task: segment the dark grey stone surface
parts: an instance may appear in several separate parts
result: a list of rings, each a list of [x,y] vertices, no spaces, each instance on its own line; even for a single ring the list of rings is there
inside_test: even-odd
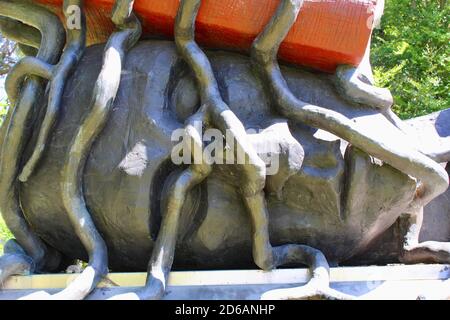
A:
[[[163,41],[146,41],[140,43],[128,53],[112,114],[105,128],[93,146],[84,175],[84,192],[88,206],[98,228],[108,245],[110,266],[115,271],[145,270],[161,220],[160,201],[166,180],[176,168],[170,160],[172,130],[183,127],[183,121],[200,106],[191,73],[178,56],[172,43]],[[386,231],[406,208],[414,195],[415,183],[411,178],[325,133],[299,124],[289,123],[290,132],[304,151],[303,166],[279,181],[275,192],[266,192],[270,216],[271,240],[273,244],[294,243],[307,244],[322,250],[332,264],[340,263],[367,249],[379,235]],[[237,188],[239,173],[229,166],[216,166],[212,176],[192,191],[184,207],[184,223],[175,257],[175,268],[203,269],[210,268],[255,268],[252,260],[250,222]],[[21,188],[21,201],[24,212],[33,229],[47,242],[71,258],[86,258],[83,247],[74,233],[62,203],[60,186],[62,165],[71,140],[87,111],[92,89],[101,65],[102,46],[95,46],[87,49],[79,67],[66,86],[61,115],[48,149],[35,173]],[[224,100],[248,128],[266,129],[281,118],[273,110],[258,78],[252,73],[248,57],[216,51],[208,53]],[[293,93],[307,102],[335,110],[374,130],[386,128],[382,134],[389,134],[390,123],[374,110],[344,101],[335,90],[330,76],[284,67],[283,72]],[[378,262],[387,256],[394,259],[393,246],[401,246],[401,237],[395,234],[386,249],[381,246],[371,254],[351,263]]]

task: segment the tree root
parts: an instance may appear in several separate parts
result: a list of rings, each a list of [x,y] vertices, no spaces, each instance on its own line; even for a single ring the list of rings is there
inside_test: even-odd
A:
[[[393,104],[393,98],[389,90],[385,88],[379,88],[360,80],[358,70],[354,66],[342,65],[337,68],[335,77],[338,89],[342,92],[343,96],[350,98],[354,102],[370,106],[383,111],[390,109]]]
[[[218,85],[208,59],[195,41],[195,21],[202,0],[182,0],[177,14],[175,29],[175,40],[178,51],[194,72],[200,92],[202,108],[186,121],[184,141],[187,145],[193,159],[193,164],[187,169],[181,173],[170,188],[161,226],[152,254],[149,264],[147,281],[145,287],[138,291],[119,295],[114,299],[160,299],[164,295],[169,275],[173,262],[182,206],[189,191],[204,180],[212,172],[212,164],[203,152],[203,142],[197,127],[199,122],[205,126],[215,126],[225,134],[227,131],[232,134],[238,154],[245,154],[246,164],[240,165],[243,172],[242,194],[250,196],[261,193],[265,183],[265,164],[259,157],[248,139],[243,125],[221,98]],[[265,256],[261,251],[270,247],[268,240],[268,230],[255,229],[255,238],[258,243],[254,245],[254,255],[257,261],[263,261]],[[256,221],[262,219],[257,217],[261,212],[250,212]],[[265,266],[265,261],[260,264]],[[265,211],[261,213],[266,216]]]
[[[201,0],[183,0],[180,4],[175,27],[175,40],[178,50],[183,58],[188,63],[195,74],[203,106],[202,111],[208,125],[216,127],[225,135],[230,133],[235,143],[235,150],[237,155],[245,155],[245,163],[236,165],[242,173],[241,190],[253,223],[253,253],[256,263],[262,268],[268,268],[266,257],[271,254],[270,243],[268,237],[267,213],[265,209],[263,190],[265,182],[266,167],[249,140],[243,124],[222,100],[217,82],[208,59],[204,53],[195,42],[195,21],[201,4]],[[191,166],[190,170],[201,172],[205,175],[210,173],[210,168],[203,168],[199,170],[197,166]],[[253,200],[260,201],[256,204]],[[202,163],[210,163],[206,160]]]
[[[441,242],[433,241],[419,242],[420,232],[423,222],[423,207],[419,207],[414,211],[402,217],[402,219],[406,218],[407,228],[407,232],[405,236],[403,250],[399,259],[401,262],[409,264],[426,263],[450,264],[450,242]]]
[[[363,77],[359,69],[352,66],[344,65],[340,65],[337,69],[334,77],[337,89],[341,92],[341,95],[351,102],[355,102],[361,104],[366,105],[379,110],[386,118],[389,121],[400,130],[405,133],[408,131],[406,126],[402,120],[392,111],[393,99],[391,92],[387,89],[377,87],[370,83],[367,83],[361,79]]]
[[[21,276],[30,275],[34,270],[34,266],[33,259],[27,255],[19,254],[5,254],[0,257],[0,289],[6,281],[12,276],[16,276],[21,275]]]
[[[18,43],[26,45],[34,48],[38,50],[40,46],[41,42],[41,34],[38,29],[28,25],[16,20],[5,17],[0,17],[0,29],[2,33],[5,37]]]
[[[113,16],[118,30],[111,35],[104,50],[103,65],[94,87],[90,111],[78,131],[72,142],[70,149],[63,171],[63,179],[61,185],[64,205],[77,235],[81,240],[89,255],[89,264],[79,277],[64,290],[53,297],[57,299],[82,299],[94,289],[98,283],[108,272],[108,261],[106,244],[97,230],[90,214],[87,208],[82,190],[82,177],[86,161],[92,145],[106,123],[119,87],[122,69],[126,52],[138,41],[141,33],[141,26],[138,19],[128,10],[123,10],[123,6],[115,6]],[[120,2],[126,2],[132,7],[133,1],[129,0]]]
[[[440,165],[418,151],[395,141],[385,139],[369,133],[341,114],[328,109],[306,103],[296,98],[289,89],[286,82],[281,73],[277,60],[278,49],[297,17],[303,2],[302,0],[283,0],[278,8],[277,12],[263,32],[254,42],[252,49],[252,60],[256,69],[262,76],[271,94],[274,104],[283,115],[290,119],[303,122],[304,124],[324,130],[334,134],[371,155],[380,159],[402,172],[417,178],[424,186],[422,195],[414,201],[413,206],[422,206],[444,192],[448,187],[449,179],[447,173]]]
[[[311,272],[311,278],[307,284],[303,286],[294,288],[270,290],[261,296],[261,300],[287,300],[310,299],[343,300],[351,300],[356,298],[330,288],[329,285],[330,281],[329,276],[329,266],[325,257],[321,251],[305,245],[285,245],[274,248],[274,263],[276,267],[291,263],[299,263],[309,265]]]
[[[38,50],[33,47],[25,45],[26,44],[18,43],[18,47],[20,51],[21,51],[24,56],[30,56],[34,57],[37,55],[38,51]]]
[[[0,210],[7,225],[25,251],[33,260],[38,271],[44,268],[51,269],[55,267],[53,263],[58,264],[58,254],[54,252],[32,231],[23,215],[19,202],[16,181],[24,148],[30,137],[30,121],[34,110],[43,94],[44,84],[37,77],[31,76],[23,84],[15,105],[11,108],[7,117],[9,121],[5,125],[0,158]],[[64,29],[57,16],[39,6],[19,1],[0,1],[0,16],[24,23],[37,30],[41,33],[42,44],[39,48],[37,59],[45,63],[51,64],[56,62],[62,51],[65,39]],[[21,75],[13,75],[9,77],[20,79]],[[18,31],[29,30],[27,26]],[[47,263],[52,260],[52,266]]]
[[[85,47],[86,29],[85,16],[83,13],[83,0],[65,0],[63,6],[64,13],[67,19],[69,18],[68,8],[75,6],[79,7],[81,14],[80,29],[72,28],[67,30],[67,45],[58,64],[53,67],[52,78],[50,83],[49,98],[45,116],[42,123],[34,151],[19,176],[19,181],[26,182],[39,162],[46,147],[46,145],[59,113],[63,92],[68,78],[81,58]]]
[[[334,81],[338,90],[342,96],[351,102],[355,102],[361,104],[366,105],[379,110],[390,122],[403,132],[407,133],[407,127],[404,123],[391,109],[393,102],[393,98],[391,92],[387,89],[374,86],[374,78],[370,62],[371,40],[369,40],[364,56],[357,68],[349,65],[342,65],[337,68],[334,77]],[[384,3],[377,3],[377,9],[374,14],[374,27],[379,26],[384,7]]]
[[[450,242],[426,241],[427,242],[422,242],[412,246],[406,246],[404,249],[403,256],[399,258],[403,263],[414,264],[427,262],[429,263],[450,264]]]
[[[374,86],[372,70],[370,63],[370,40],[369,42],[364,57],[359,66],[355,67],[347,65],[342,65],[338,66],[333,79],[338,90],[344,98],[351,102],[366,105],[379,110],[386,118],[389,121],[400,130],[407,134],[407,127],[403,121],[392,111],[393,99],[391,92],[387,89]]]
[[[170,187],[160,230],[149,264],[146,286],[137,292],[119,296],[119,298],[159,299],[163,297],[173,262],[182,206],[189,191],[208,177],[212,170],[212,162],[203,155],[203,144],[196,123],[216,127],[224,133],[231,133],[235,141],[236,153],[245,155],[245,164],[237,165],[242,172],[241,192],[252,221],[253,253],[254,261],[260,268],[268,270],[290,263],[301,263],[309,266],[312,273],[310,281],[303,287],[268,291],[262,295],[263,299],[354,299],[329,287],[329,267],[325,257],[320,251],[309,246],[290,244],[272,248],[269,238],[269,220],[264,193],[266,167],[249,141],[243,125],[222,99],[212,68],[205,54],[195,42],[195,22],[202,0],[181,0],[175,27],[175,40],[178,51],[194,72],[200,92],[202,108],[185,122],[185,135],[194,163],[181,173]],[[38,48],[37,56],[24,58],[13,68],[6,82],[8,96],[15,106],[10,113],[1,148],[0,167],[0,208],[8,225],[24,248],[6,254],[0,258],[0,284],[11,275],[27,273],[58,261],[49,259],[52,253],[46,245],[28,226],[19,205],[16,181],[25,144],[29,138],[28,123],[35,105],[43,93],[43,83],[39,78],[50,80],[48,107],[39,133],[36,147],[18,179],[26,182],[39,163],[59,113],[65,83],[80,59],[85,47],[85,18],[83,13],[81,30],[68,29],[68,44],[57,65],[64,43],[63,27],[57,17],[40,7],[19,1],[15,2],[0,0],[0,27],[32,53],[31,48]],[[117,27],[105,47],[102,68],[93,89],[90,112],[83,122],[72,142],[63,170],[62,192],[64,205],[74,229],[89,255],[89,265],[67,288],[48,298],[55,299],[84,299],[108,272],[107,248],[87,208],[82,188],[82,178],[87,158],[93,143],[105,125],[119,87],[126,52],[138,41],[141,34],[141,25],[133,13],[133,0],[116,0],[111,19]],[[254,42],[252,49],[252,62],[264,80],[278,109],[284,116],[327,131],[334,134],[405,173],[418,178],[424,188],[411,207],[419,209],[448,188],[448,176],[445,170],[431,159],[418,151],[369,134],[343,115],[328,109],[308,104],[296,98],[289,89],[276,60],[279,47],[297,17],[304,0],[282,0],[277,12],[263,32]],[[400,128],[401,121],[391,112],[392,98],[389,92],[366,84],[357,77],[355,69],[341,66],[336,73],[338,85],[344,94],[354,101],[379,108],[388,119]],[[448,243],[428,242],[420,244],[416,242],[405,247],[405,260],[428,260],[450,263],[450,247]],[[65,15],[69,6],[76,5],[82,9],[82,0],[64,0]]]
[[[12,68],[5,81],[5,89],[9,100],[12,105],[15,105],[19,96],[21,88],[25,79],[31,76],[37,76],[47,80],[52,80],[54,67],[38,58],[30,57],[25,57],[15,64]]]
[[[277,12],[265,29],[256,39],[252,47],[252,60],[256,69],[262,76],[273,98],[273,102],[284,116],[332,133],[371,155],[380,159],[402,172],[417,178],[421,183],[418,187],[417,195],[410,207],[414,210],[422,210],[423,206],[448,189],[449,178],[444,168],[434,161],[417,150],[367,133],[363,129],[356,126],[351,120],[336,112],[320,107],[308,104],[296,98],[289,89],[286,82],[281,73],[277,60],[279,46],[296,20],[304,0],[282,0]],[[412,223],[414,243],[405,248],[409,255],[414,254],[421,259],[432,256],[437,261],[448,261],[449,245],[432,242],[418,245],[418,236],[421,224]],[[362,81],[352,81],[345,73],[346,69],[338,70],[338,76],[342,76],[342,81],[358,94],[373,91],[373,87],[361,89]],[[305,287],[283,291],[286,298],[293,292],[296,296],[310,296],[316,292],[316,285],[309,284]],[[380,95],[375,94],[363,96],[359,102],[371,104],[378,103],[373,99]],[[377,107],[387,110],[390,103],[389,98]],[[282,297],[279,291],[275,291],[275,297]],[[328,288],[325,293],[329,294]]]
[[[35,28],[25,24],[19,21],[4,17],[0,17],[0,29],[2,34],[7,38],[16,42],[19,48],[25,56],[36,56],[41,42],[41,35],[39,31]]]
[[[420,232],[423,221],[423,207],[420,207],[406,215],[402,216],[400,220],[402,223],[406,220],[407,232],[404,241],[403,249],[399,257],[400,262],[407,264],[429,263],[450,264],[450,242],[441,242],[433,241],[419,242]],[[444,300],[450,298],[450,279],[448,279],[442,283],[442,287],[439,291],[435,289],[431,292],[423,293],[417,298],[422,300],[427,299],[434,299]]]

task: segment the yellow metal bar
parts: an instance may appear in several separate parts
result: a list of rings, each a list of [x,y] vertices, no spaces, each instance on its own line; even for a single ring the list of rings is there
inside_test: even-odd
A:
[[[309,271],[305,269],[280,269],[269,272],[257,270],[206,271],[172,272],[169,279],[169,286],[200,286],[233,285],[287,284],[306,283],[309,278]],[[450,278],[450,265],[393,265],[395,266],[357,267],[346,267],[334,268],[330,269],[331,282],[385,281],[433,280],[444,280]],[[77,274],[53,274],[49,275],[16,276],[9,279],[3,286],[4,290],[14,289],[18,290],[33,289],[57,289],[64,288],[76,278]],[[111,273],[100,283],[99,287],[138,287],[145,285],[146,273]]]

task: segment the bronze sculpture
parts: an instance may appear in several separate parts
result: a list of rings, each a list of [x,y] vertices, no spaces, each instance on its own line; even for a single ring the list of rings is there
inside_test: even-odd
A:
[[[420,220],[425,205],[448,188],[448,175],[444,168],[430,157],[445,163],[448,149],[426,155],[409,142],[407,135],[399,127],[400,120],[389,117],[390,98],[369,85],[354,86],[347,75],[351,68],[342,67],[334,77],[287,68],[282,72],[276,58],[279,46],[297,17],[303,1],[282,0],[276,14],[253,45],[250,59],[237,55],[206,54],[195,42],[195,21],[201,0],[183,0],[180,5],[175,28],[175,48],[171,43],[154,41],[138,43],[141,29],[139,21],[133,14],[133,1],[117,1],[111,18],[117,29],[103,49],[102,62],[99,47],[84,48],[85,26],[83,21],[80,30],[68,31],[68,45],[64,50],[64,29],[55,16],[34,4],[21,1],[0,1],[0,15],[22,22],[24,45],[35,44],[36,37],[26,24],[41,31],[42,38],[36,58],[26,57],[10,72],[7,83],[8,95],[15,105],[2,129],[0,196],[1,212],[17,240],[6,246],[8,254],[0,258],[3,281],[7,276],[24,271],[59,269],[62,251],[65,257],[79,258],[85,255],[70,245],[81,241],[90,263],[77,280],[53,298],[83,299],[108,272],[108,252],[119,268],[141,268],[142,263],[129,262],[151,249],[147,286],[135,294],[138,298],[159,299],[164,293],[168,274],[179,251],[181,265],[200,266],[209,253],[220,254],[222,244],[216,243],[226,237],[205,233],[205,227],[220,228],[207,220],[212,209],[205,208],[205,196],[216,200],[228,195],[210,195],[209,179],[221,181],[228,175],[237,181],[227,182],[236,189],[231,197],[243,200],[246,216],[224,214],[217,221],[240,221],[245,234],[228,247],[251,249],[255,264],[266,270],[290,263],[307,264],[314,272],[307,286],[266,294],[278,298],[352,298],[328,288],[328,258],[337,263],[351,257],[391,225],[404,212],[411,214],[411,230],[406,239],[404,260],[409,263],[427,260],[449,263],[448,243],[431,242],[419,244],[416,219]],[[192,153],[204,146],[194,121],[201,121],[205,126],[231,132],[237,151],[245,154],[246,162],[229,169],[209,164],[205,158],[201,163],[177,167],[170,163],[169,132],[184,123],[185,137],[190,143]],[[275,134],[281,135],[280,156],[285,159],[282,176],[266,177],[266,166],[246,130],[253,120],[251,115],[241,115],[227,88],[240,83],[257,87],[264,127],[269,133],[264,137],[276,140]],[[133,195],[120,191],[122,198],[116,205],[123,208],[140,207],[134,221],[122,221],[106,203],[114,200],[114,188],[106,188],[109,179],[125,174],[135,178],[119,178],[112,185],[135,183],[142,184]],[[308,188],[307,183],[316,183],[327,190],[321,206],[313,198],[295,196],[296,188]],[[367,185],[386,203],[380,209],[365,195],[365,204],[357,203],[356,189]],[[28,123],[33,114],[41,122],[36,140],[27,146],[30,135]],[[384,134],[369,128],[354,119],[366,116],[383,126]],[[118,164],[116,160],[126,154],[135,159],[143,171],[132,173],[126,158]],[[148,56],[163,58],[160,63],[144,68],[137,61]],[[32,112],[47,99],[42,78],[50,80],[47,110]],[[129,141],[119,140],[109,121],[124,120],[116,129],[126,134]],[[350,145],[338,139],[330,142],[315,136],[320,130],[332,133]],[[52,224],[54,233],[49,230],[48,219],[57,211],[67,213]],[[185,249],[174,252],[180,233],[186,240]],[[66,0],[65,8],[75,5],[82,9],[82,1]],[[238,91],[235,96],[250,105],[253,101]],[[152,83],[155,93],[145,93],[147,82]],[[152,195],[145,200],[134,198],[143,196],[142,188]],[[159,81],[148,79],[150,72],[159,75]],[[237,71],[243,79],[226,78]],[[402,190],[397,192],[379,190],[379,180],[385,189]],[[70,107],[80,102],[84,105],[80,111]],[[370,103],[370,107],[383,107],[381,111],[358,105]],[[309,91],[308,102],[303,102],[301,94]],[[113,148],[124,143],[127,147],[119,152]],[[373,163],[372,156],[384,162],[383,166]],[[333,83],[342,89],[343,96],[338,95]],[[133,118],[140,107],[142,119]],[[125,236],[124,228],[137,234]],[[116,173],[101,174],[109,167]],[[320,90],[324,96],[314,95],[314,90]],[[37,191],[39,182],[47,187]],[[317,172],[306,172],[305,168],[314,168]],[[132,227],[149,221],[148,226]],[[281,125],[270,133],[270,126]],[[269,237],[279,245],[272,247]],[[344,157],[340,152],[341,143],[345,151]],[[294,215],[295,207],[303,214]],[[129,138],[140,134],[140,139]],[[95,82],[94,90],[88,86]]]

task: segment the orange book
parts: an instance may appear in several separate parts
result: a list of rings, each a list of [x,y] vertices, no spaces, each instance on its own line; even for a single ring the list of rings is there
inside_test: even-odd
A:
[[[302,65],[329,72],[333,72],[338,64],[358,65],[363,58],[372,30],[372,23],[377,0],[305,0],[297,21],[280,48],[279,58],[285,62]],[[281,0],[203,0],[196,24],[196,35],[198,43],[206,47],[235,50],[243,52],[247,52],[254,38],[259,34],[275,12]],[[163,36],[169,38],[173,38],[175,19],[180,0],[136,0],[134,7],[136,13],[142,21],[145,36]],[[115,28],[109,18],[114,0],[85,0],[88,29],[88,44],[104,42]],[[38,0],[36,1],[50,7],[62,17],[62,0]]]

